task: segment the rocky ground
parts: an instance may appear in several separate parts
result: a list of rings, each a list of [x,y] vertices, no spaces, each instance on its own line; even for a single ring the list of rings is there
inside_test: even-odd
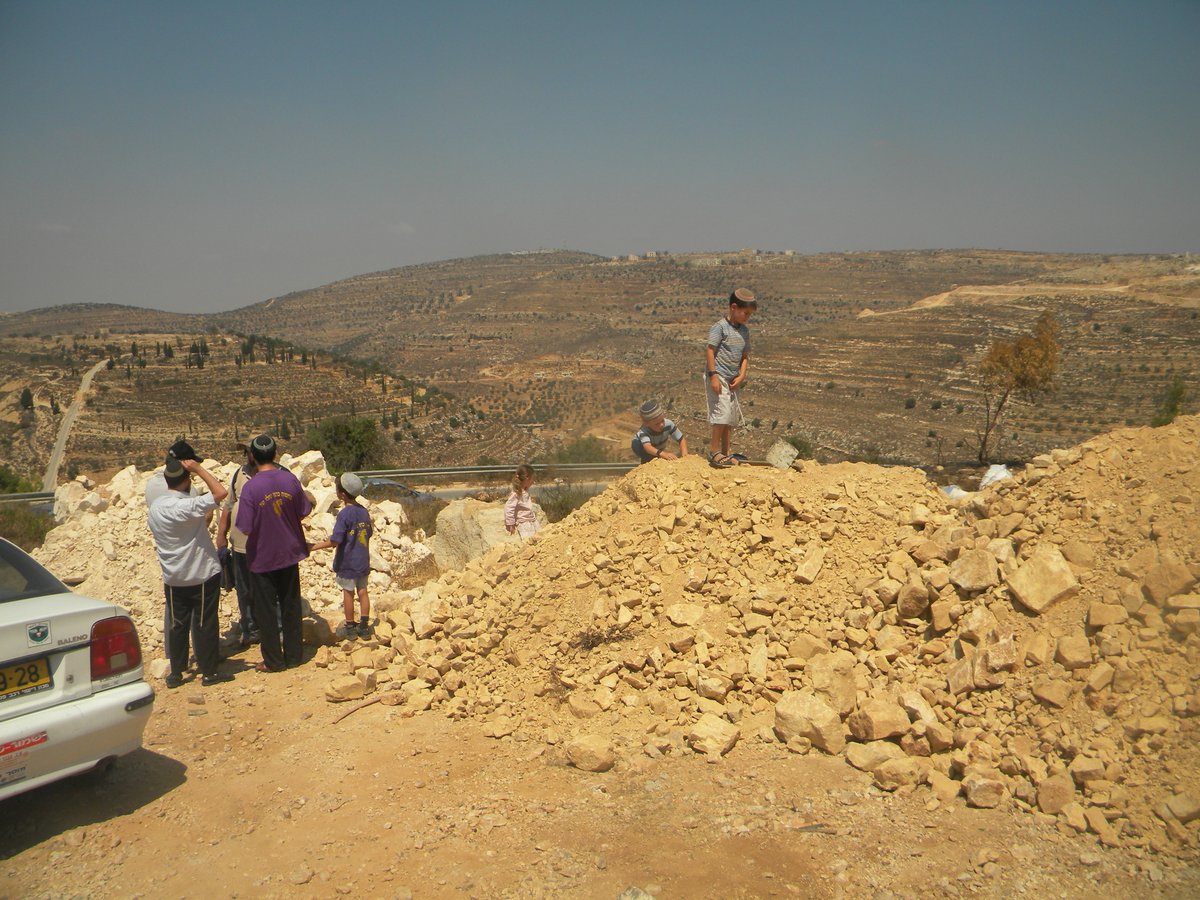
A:
[[[372,641],[340,642],[319,619],[336,622],[319,560],[304,566],[314,653],[305,667],[272,677],[249,672],[253,651],[230,658],[233,684],[160,692],[144,748],[98,783],[57,785],[0,806],[5,856],[0,894],[301,894],[678,896],[1004,894],[1195,896],[1199,890],[1200,776],[1195,748],[1200,709],[1200,523],[1197,518],[1199,418],[1160,429],[1124,429],[1034,460],[1019,476],[952,502],[917,471],[855,464],[713,471],[697,459],[643,466],[528,545],[504,544],[413,592],[385,587],[419,545],[379,547],[379,623]],[[145,562],[125,565],[139,543],[135,472],[131,489],[94,491],[106,508],[73,515],[49,539],[42,557],[54,571],[87,576],[79,590],[126,599],[152,644],[162,605]],[[304,481],[323,501],[328,476],[312,459]],[[63,500],[63,512],[85,506],[86,492]],[[396,524],[377,508],[381,529]]]

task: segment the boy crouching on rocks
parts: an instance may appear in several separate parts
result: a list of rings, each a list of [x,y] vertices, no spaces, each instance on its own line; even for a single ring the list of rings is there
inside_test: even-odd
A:
[[[370,571],[369,543],[373,530],[369,515],[356,499],[363,489],[361,478],[352,472],[345,472],[337,479],[337,495],[344,507],[337,515],[331,539],[312,544],[310,550],[336,548],[332,565],[338,585],[342,588],[345,620],[344,630],[347,639],[370,636],[370,606],[368,592],[368,578]],[[359,602],[360,618],[356,624],[354,614],[354,601],[356,592]]]
[[[682,432],[673,421],[666,419],[661,405],[655,400],[648,400],[639,407],[643,425],[636,433],[630,446],[639,463],[647,462],[653,458],[673,460],[687,455],[687,444]],[[679,448],[678,456],[665,448],[670,440],[678,441]]]

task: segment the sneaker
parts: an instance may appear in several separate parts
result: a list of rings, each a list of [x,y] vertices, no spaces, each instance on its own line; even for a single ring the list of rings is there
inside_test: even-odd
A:
[[[202,686],[206,687],[221,683],[233,681],[233,675],[226,673],[216,673],[209,675],[204,675],[201,680]]]
[[[260,631],[253,630],[248,634],[247,639],[250,644],[256,644],[260,643],[261,639]]]
[[[359,632],[358,625],[353,622],[346,622],[344,625],[344,632],[346,640],[355,640],[359,638]]]
[[[166,675],[165,684],[168,689],[175,689],[180,687],[183,682],[182,676],[174,673]]]
[[[360,636],[366,638],[370,636],[372,631],[368,618],[362,618],[358,624],[357,629]]]

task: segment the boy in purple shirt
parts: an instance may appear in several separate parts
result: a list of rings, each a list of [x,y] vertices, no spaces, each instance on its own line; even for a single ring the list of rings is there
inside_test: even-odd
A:
[[[370,606],[368,592],[368,578],[370,571],[369,541],[373,531],[369,515],[356,499],[363,489],[361,478],[352,472],[345,472],[337,480],[337,495],[343,506],[337,517],[331,539],[312,544],[312,550],[336,547],[332,566],[338,585],[342,588],[345,620],[344,631],[347,638],[352,640],[358,637],[368,638],[370,634]],[[359,600],[360,620],[356,626],[354,617],[354,601],[356,591]]]
[[[247,536],[246,554],[255,606],[255,620],[259,623],[262,663],[257,667],[259,671],[274,672],[300,665],[303,660],[300,587],[298,563],[308,556],[309,549],[301,522],[311,511],[312,505],[295,475],[275,464],[276,443],[269,434],[261,434],[250,443],[250,453],[258,471],[242,489],[235,526]],[[279,632],[272,626],[277,621],[281,623],[282,647]]]

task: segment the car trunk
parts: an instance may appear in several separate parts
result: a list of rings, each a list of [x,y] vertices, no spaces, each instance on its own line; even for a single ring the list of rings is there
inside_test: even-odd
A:
[[[96,621],[123,613],[117,606],[70,593],[0,602],[0,666],[9,676],[9,689],[17,683],[14,665],[31,675],[37,671],[37,660],[44,659],[48,665],[51,684],[22,694],[20,689],[0,698],[0,721],[12,719],[25,714],[90,695],[93,691],[89,650],[92,626]],[[112,683],[129,679],[117,676]]]

